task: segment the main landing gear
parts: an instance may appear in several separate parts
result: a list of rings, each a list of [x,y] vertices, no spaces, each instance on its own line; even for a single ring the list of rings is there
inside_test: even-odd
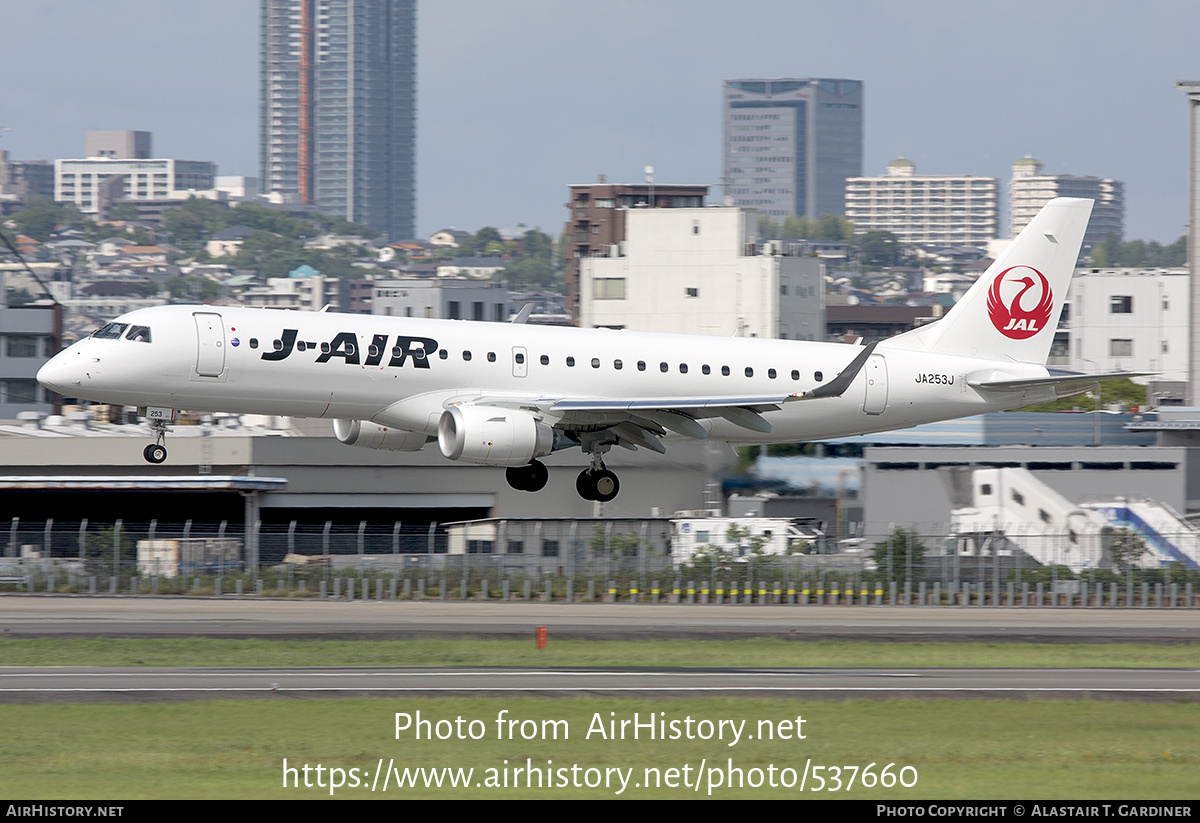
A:
[[[578,493],[583,499],[601,502],[607,502],[613,500],[618,494],[620,485],[616,474],[606,469],[601,456],[608,451],[610,444],[597,442],[590,444],[591,466],[579,474],[576,481],[576,488]]]
[[[165,436],[168,429],[166,421],[153,419],[149,421],[151,428],[155,435],[155,443],[146,446],[143,452],[143,456],[146,461],[153,464],[161,464],[167,459],[167,451],[165,447]]]
[[[578,475],[576,482],[576,490],[583,499],[601,502],[607,502],[613,500],[618,494],[620,485],[616,474],[604,468],[602,461],[598,468],[592,468],[586,469]]]
[[[548,480],[548,471],[543,463],[537,460],[533,460],[528,465],[516,467],[510,467],[506,469],[506,480],[512,488],[523,491],[536,492],[544,488]]]

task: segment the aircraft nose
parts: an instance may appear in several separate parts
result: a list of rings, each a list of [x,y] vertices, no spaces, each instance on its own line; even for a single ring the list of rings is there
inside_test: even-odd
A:
[[[58,354],[52,358],[40,368],[36,375],[37,381],[46,388],[61,394],[71,394],[73,388],[78,387],[82,381],[78,363],[80,356],[78,352],[68,350]]]

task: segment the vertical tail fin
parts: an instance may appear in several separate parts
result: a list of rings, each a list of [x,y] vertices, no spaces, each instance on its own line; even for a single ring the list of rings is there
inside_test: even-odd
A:
[[[925,351],[1042,365],[1046,362],[1093,205],[1090,199],[1060,198],[1049,201],[1010,245],[945,316],[936,322],[885,341],[883,347],[911,348]]]

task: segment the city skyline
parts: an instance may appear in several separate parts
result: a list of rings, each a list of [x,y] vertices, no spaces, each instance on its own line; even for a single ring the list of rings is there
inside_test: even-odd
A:
[[[567,185],[594,181],[641,182],[643,165],[653,165],[658,182],[708,184],[721,196],[721,83],[736,77],[848,77],[862,80],[866,91],[863,173],[878,174],[899,154],[912,159],[924,173],[993,176],[1006,181],[1012,162],[1030,153],[1058,173],[1112,178],[1126,182],[1126,237],[1169,243],[1183,233],[1187,217],[1187,102],[1173,82],[1200,77],[1192,41],[1200,6],[1169,0],[1137,8],[1118,2],[1044,4],[1023,1],[992,7],[927,0],[899,4],[870,0],[808,10],[772,0],[756,5],[755,16],[771,25],[749,26],[737,5],[715,0],[619,0],[600,9],[554,0],[513,0],[505,5],[463,0],[418,3],[417,233],[523,222],[556,235],[564,220]],[[258,3],[233,0],[188,5],[119,0],[104,4],[59,0],[29,4],[0,0],[14,38],[0,57],[10,93],[0,108],[0,147],[19,160],[79,157],[88,129],[136,129],[154,132],[156,155],[216,162],[220,174],[258,176]],[[121,43],[121,49],[95,49],[103,42]]]

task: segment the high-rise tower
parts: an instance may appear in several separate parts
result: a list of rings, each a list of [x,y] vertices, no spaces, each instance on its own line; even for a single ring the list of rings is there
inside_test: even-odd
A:
[[[832,79],[757,79],[725,81],[723,92],[724,150],[724,194],[733,200],[731,205],[756,209],[775,218],[799,214],[814,218],[824,214],[843,215],[846,178],[862,176],[863,116],[863,84],[858,80]]]
[[[260,115],[260,155],[263,190],[314,205],[323,212],[370,225],[394,240],[410,239],[415,235],[415,46],[416,0],[261,0]]]

